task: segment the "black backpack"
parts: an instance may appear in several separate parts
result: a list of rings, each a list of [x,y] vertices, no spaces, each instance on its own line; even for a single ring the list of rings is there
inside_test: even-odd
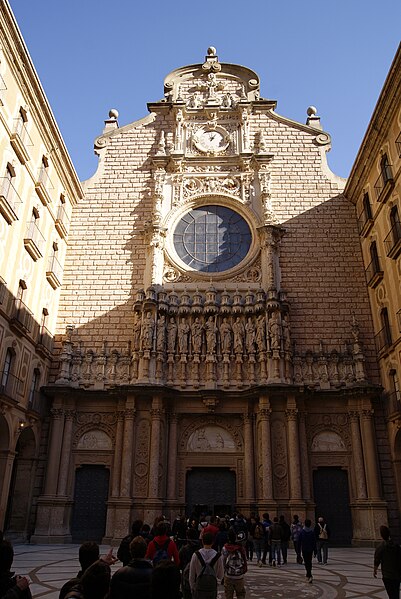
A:
[[[171,539],[167,539],[163,545],[159,545],[155,540],[153,540],[156,550],[152,561],[153,565],[154,566],[155,566],[160,562],[164,560],[169,560],[171,559],[169,555],[168,554],[168,548],[171,541]]]
[[[220,557],[220,553],[216,553],[216,554],[209,563],[206,563],[199,551],[196,551],[195,554],[201,563],[202,567],[201,571],[196,579],[194,588],[193,599],[217,599],[217,580],[216,573],[214,569],[214,566]]]

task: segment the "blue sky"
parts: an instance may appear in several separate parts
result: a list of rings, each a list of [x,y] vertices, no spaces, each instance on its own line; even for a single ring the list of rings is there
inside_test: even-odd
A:
[[[335,173],[344,177],[348,175],[400,40],[401,4],[400,0],[308,0],[272,0],[196,2],[154,0],[150,2],[90,0],[9,0],[79,176],[83,180],[92,175],[96,168],[97,160],[93,153],[93,142],[102,130],[110,108],[118,108],[120,126],[148,115],[146,103],[163,98],[163,79],[170,71],[183,65],[203,62],[208,45],[216,46],[221,62],[242,64],[256,71],[261,79],[261,97],[278,100],[277,113],[305,123],[307,107],[312,104],[317,107],[324,129],[332,135],[332,149],[329,155],[329,165]]]

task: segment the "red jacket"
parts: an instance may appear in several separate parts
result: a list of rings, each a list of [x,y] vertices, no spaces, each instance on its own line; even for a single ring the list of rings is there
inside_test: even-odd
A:
[[[148,544],[147,551],[145,557],[147,559],[153,560],[153,558],[156,553],[157,549],[154,542],[155,540],[159,547],[162,547],[170,537],[164,535],[162,536],[157,536]],[[170,559],[172,558],[175,564],[178,566],[180,562],[179,557],[178,550],[176,545],[174,541],[170,539],[170,542],[167,548],[167,552]]]

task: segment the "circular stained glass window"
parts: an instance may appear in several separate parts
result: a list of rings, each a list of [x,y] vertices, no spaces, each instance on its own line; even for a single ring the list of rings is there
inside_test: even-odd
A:
[[[182,261],[188,266],[200,272],[221,272],[237,266],[246,256],[251,245],[252,236],[249,226],[243,217],[236,212],[226,207],[217,205],[207,205],[192,210],[184,215],[175,227],[173,238],[175,250]]]

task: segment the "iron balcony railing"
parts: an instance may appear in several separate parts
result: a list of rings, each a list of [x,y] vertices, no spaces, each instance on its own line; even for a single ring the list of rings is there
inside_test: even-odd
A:
[[[377,353],[379,353],[386,349],[392,345],[392,340],[391,327],[383,327],[375,336],[375,342]]]
[[[395,222],[390,231],[384,240],[385,251],[387,256],[394,258],[396,258],[401,251],[401,222]]]
[[[40,168],[39,172],[38,181],[40,183],[44,186],[47,191],[55,189],[54,188],[54,187],[47,171],[47,169],[43,164]]]
[[[13,132],[18,135],[22,143],[27,147],[31,147],[34,145],[32,140],[28,132],[27,126],[25,122],[22,117],[17,117],[19,118],[14,119],[14,125]]]
[[[7,89],[7,87],[4,80],[2,76],[0,74],[0,103],[4,105],[5,95],[5,93]]]
[[[401,157],[401,131],[395,141],[396,149],[397,149],[398,157]]]
[[[43,325],[40,327],[38,339],[38,344],[44,347],[47,351],[51,353],[53,348],[53,340],[54,342],[53,336],[49,330]]]
[[[385,401],[386,411],[388,415],[401,411],[401,392],[399,391],[394,391],[385,395]]]
[[[1,277],[0,278],[0,305],[4,303],[6,298],[6,294],[7,288],[5,280]]]
[[[14,307],[12,315],[12,320],[25,330],[29,332],[33,332],[35,321],[34,316],[30,309],[24,304],[21,299],[14,298]]]
[[[41,255],[43,256],[44,252],[45,244],[46,241],[36,222],[36,218],[28,224],[27,228],[26,237],[24,238],[35,244]]]
[[[0,199],[2,198],[15,214],[17,217],[19,210],[22,201],[11,180],[7,177],[2,177],[0,180]]]
[[[49,257],[48,267],[48,271],[52,273],[56,276],[60,283],[62,282],[63,269],[60,263],[55,255],[53,255]]]
[[[387,162],[383,165],[380,174],[374,186],[376,193],[377,201],[384,201],[387,196],[387,190],[392,186],[394,182],[392,172],[392,165]]]
[[[380,258],[378,257],[373,259],[367,267],[365,271],[367,284],[370,286],[375,287],[383,277],[383,271],[380,266]]]
[[[373,219],[371,210],[369,210],[365,207],[363,207],[362,212],[359,214],[358,219],[358,228],[360,235],[361,235],[365,234],[370,225],[373,224]]]
[[[16,399],[17,394],[21,396],[23,389],[23,381],[15,376],[8,370],[4,370],[0,372],[0,393],[12,399]]]

